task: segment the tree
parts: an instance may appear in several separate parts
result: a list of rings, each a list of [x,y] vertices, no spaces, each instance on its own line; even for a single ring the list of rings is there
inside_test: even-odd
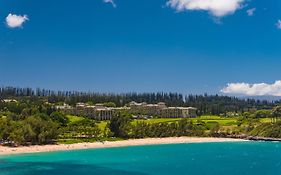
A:
[[[279,119],[281,118],[281,106],[278,106],[274,108],[272,112],[272,116],[275,120],[275,122]]]
[[[150,125],[145,122],[138,122],[132,126],[132,137],[135,138],[143,138],[148,137],[148,135],[150,131]]]
[[[220,128],[220,125],[217,121],[212,127],[210,131],[210,135],[213,136],[217,136],[219,132]]]
[[[53,121],[58,123],[62,126],[66,126],[67,124],[68,122],[69,124],[69,119],[63,114],[57,111],[53,112],[52,112],[50,116],[50,117]]]
[[[65,138],[95,138],[100,136],[101,132],[101,131],[97,124],[96,125],[96,121],[89,119],[84,119],[70,124],[62,129],[61,128],[61,133],[64,137]]]
[[[181,136],[186,136],[188,133],[189,128],[190,130],[189,124],[190,124],[188,120],[186,119],[181,119],[178,123],[178,135]]]
[[[9,134],[8,140],[11,141],[13,146],[16,146],[24,144],[25,140],[23,131],[22,126],[23,128],[22,122],[12,122],[11,125],[11,132]]]
[[[108,126],[111,131],[114,135],[116,137],[127,138],[129,137],[129,133],[131,117],[121,113],[118,114],[120,115],[113,116],[110,121]]]
[[[255,112],[254,117],[257,118],[265,118],[270,117],[271,113],[271,110],[259,110]]]
[[[104,106],[109,107],[116,107],[116,104],[113,102],[107,102],[103,104]]]
[[[10,130],[9,126],[10,124],[10,120],[5,117],[1,117],[3,118],[0,118],[0,140],[6,141],[8,139],[10,131],[9,128]]]
[[[24,125],[27,125],[25,129],[25,140],[26,142],[30,142],[34,144],[43,144],[53,142],[53,140],[57,139],[58,135],[58,124],[55,123],[50,120],[43,120],[42,118],[34,116],[30,117],[29,117],[25,120],[24,121]]]

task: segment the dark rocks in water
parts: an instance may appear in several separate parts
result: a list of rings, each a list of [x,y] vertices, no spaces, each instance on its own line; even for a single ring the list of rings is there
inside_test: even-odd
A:
[[[281,142],[281,138],[275,138],[261,137],[255,136],[239,135],[231,135],[233,136],[229,136],[229,138],[233,138],[242,139],[254,141],[274,141]]]
[[[281,139],[279,138],[274,138],[260,137],[248,136],[247,138],[248,140],[259,141],[276,141],[281,142]]]

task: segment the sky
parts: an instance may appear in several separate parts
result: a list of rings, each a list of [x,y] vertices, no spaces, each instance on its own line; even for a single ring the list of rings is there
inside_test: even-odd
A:
[[[258,0],[143,0],[54,0],[0,0],[0,45],[0,86],[38,87],[56,90],[69,90],[107,92],[177,92],[187,94],[213,94],[268,95],[281,96],[281,1],[273,0],[262,1]]]

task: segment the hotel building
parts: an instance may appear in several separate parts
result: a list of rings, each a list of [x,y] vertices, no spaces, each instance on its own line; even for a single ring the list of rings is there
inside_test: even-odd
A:
[[[68,114],[87,117],[92,118],[98,120],[109,120],[117,113],[122,110],[127,110],[134,115],[140,116],[147,115],[145,116],[150,116],[162,118],[193,118],[197,117],[197,109],[192,107],[167,107],[165,103],[161,102],[156,104],[148,104],[144,102],[140,103],[134,102],[130,102],[128,107],[120,107],[118,108],[106,107],[102,104],[90,105],[83,103],[77,103],[75,107],[72,107],[66,104],[65,104],[61,106],[56,106],[57,109],[62,111]]]

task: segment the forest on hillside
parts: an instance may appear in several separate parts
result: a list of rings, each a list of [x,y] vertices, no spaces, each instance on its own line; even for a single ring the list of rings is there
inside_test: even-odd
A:
[[[164,92],[150,93],[137,93],[133,92],[123,93],[105,93],[89,92],[67,91],[55,91],[37,88],[37,89],[28,88],[8,87],[0,87],[0,99],[5,99],[9,98],[13,99],[32,98],[33,100],[38,99],[43,99],[50,103],[65,103],[74,106],[76,103],[81,102],[86,103],[90,102],[91,104],[113,102],[118,108],[125,105],[132,101],[141,102],[153,103],[164,102],[169,106],[188,106],[197,107],[199,115],[209,114],[210,115],[227,115],[228,112],[241,113],[249,111],[255,109],[259,110],[262,109],[272,109],[280,104],[280,101],[272,101],[249,99],[241,99],[234,97],[225,96],[217,95],[210,95],[206,94],[202,95],[186,95],[178,93],[168,93]]]
[[[153,137],[203,136],[224,137],[244,135],[281,138],[281,106],[278,106],[279,102],[273,102],[250,100],[242,100],[237,98],[214,95],[185,96],[177,93],[144,93],[110,94],[90,93],[68,92],[57,92],[38,89],[35,91],[29,88],[15,88],[8,87],[0,89],[0,144],[17,146],[18,145],[43,144],[55,143],[57,142],[70,143],[114,139],[142,138]],[[70,116],[58,110],[55,106],[59,104],[66,103],[74,106],[77,102],[106,103],[110,102],[120,106],[125,105],[131,101],[154,103],[162,101],[166,102],[169,106],[192,106],[197,107],[202,116],[192,119],[185,118],[171,119],[156,118],[149,120],[135,120],[129,110],[117,113],[108,121],[100,121],[88,118],[84,116]]]

